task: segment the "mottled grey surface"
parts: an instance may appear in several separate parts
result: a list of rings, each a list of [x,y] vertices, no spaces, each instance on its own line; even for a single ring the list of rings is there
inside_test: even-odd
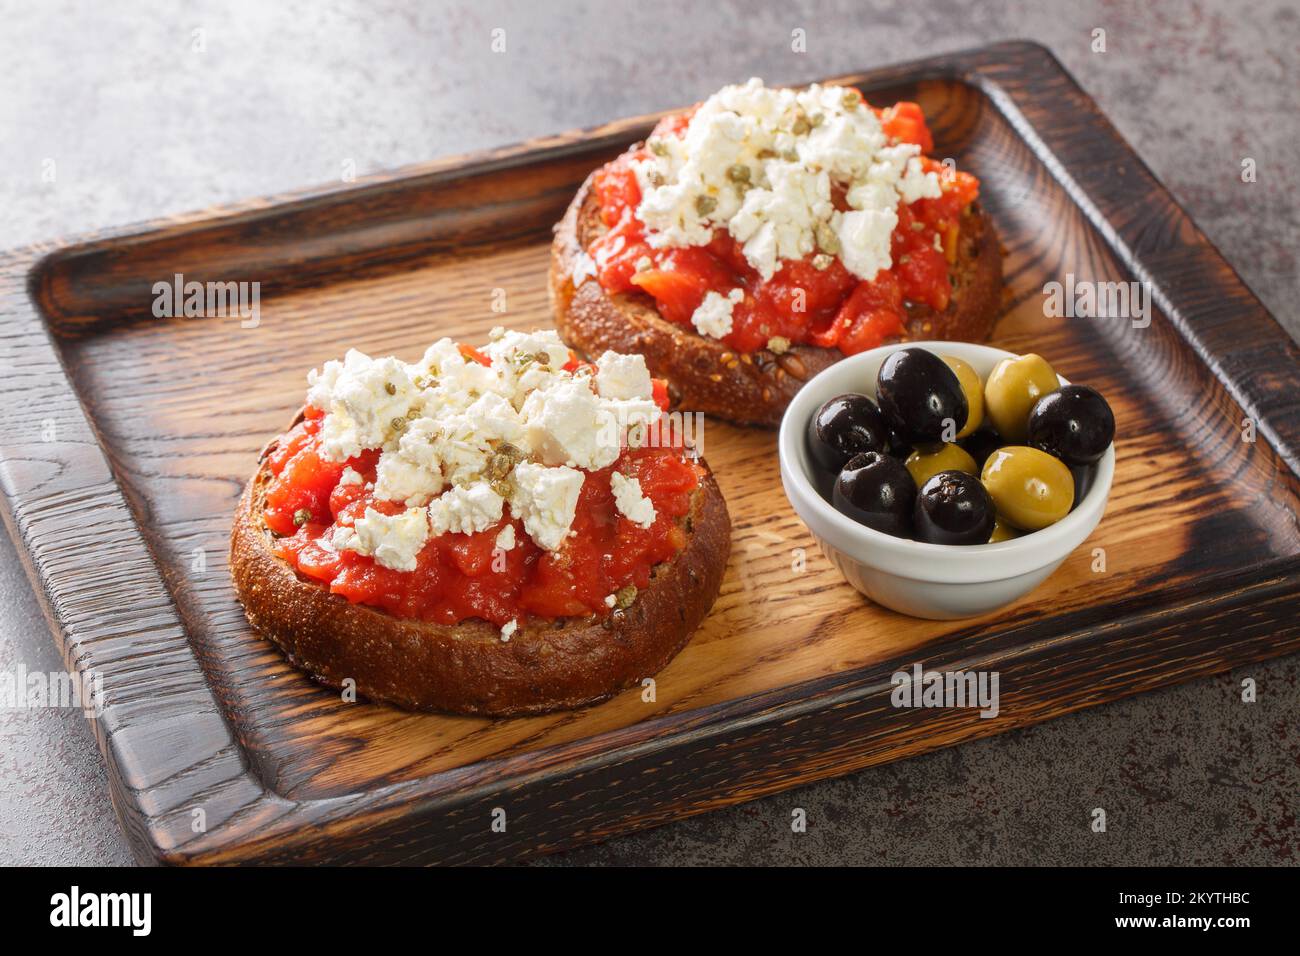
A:
[[[1273,312],[1298,336],[1296,251],[1300,234],[1295,147],[1300,141],[1300,14],[1289,0],[1252,3],[985,3],[969,18],[957,4],[777,3],[334,3],[0,3],[0,59],[7,68],[0,117],[0,248],[334,180],[351,160],[360,174],[689,102],[750,74],[789,83],[1019,36],[1050,45]],[[1096,709],[1030,729],[809,787],[549,859],[544,863],[1290,863],[1300,859],[1300,660],[1294,657]],[[108,804],[104,770],[86,725],[77,713],[0,711],[0,862],[121,863],[130,859]],[[57,658],[13,547],[0,535],[0,670],[57,668]],[[1258,164],[1258,182],[1245,194],[1233,188],[1246,156]],[[1248,675],[1258,682],[1259,702],[1242,704],[1238,682]],[[808,832],[791,833],[791,810],[807,809]],[[1092,808],[1107,809],[1107,833],[1090,831]],[[791,52],[793,29],[806,30],[807,53]],[[491,31],[505,29],[506,53],[491,52]],[[1092,30],[1106,30],[1106,53],[1091,52]]]

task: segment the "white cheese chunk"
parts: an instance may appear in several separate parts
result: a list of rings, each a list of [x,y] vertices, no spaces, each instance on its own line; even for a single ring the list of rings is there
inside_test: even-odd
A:
[[[505,330],[491,340],[485,351],[495,364],[500,359],[513,359],[520,353],[535,356],[542,353],[548,363],[556,368],[562,368],[569,360],[569,350],[554,330],[537,330],[530,332]]]
[[[488,392],[481,395],[461,411],[449,408],[435,411],[438,416],[415,419],[403,434],[396,449],[385,451],[381,456],[377,470],[376,497],[423,505],[447,483],[462,484],[474,481],[482,474],[499,442],[523,444],[526,434],[524,426],[510,402],[495,392]]]
[[[639,480],[635,478],[629,478],[614,470],[611,474],[611,488],[614,494],[617,509],[632,522],[643,529],[649,528],[658,516],[651,500],[643,494]]]
[[[554,465],[561,464],[589,470],[605,468],[619,457],[622,432],[617,417],[592,391],[586,381],[569,378],[543,390],[534,391],[523,403],[521,415],[528,429],[528,446],[544,463]]]
[[[743,299],[743,290],[735,287],[725,297],[714,291],[708,292],[701,304],[692,315],[692,324],[701,334],[720,339],[731,333],[733,326],[733,319],[732,315],[735,305]]]
[[[481,532],[499,523],[503,515],[504,499],[486,482],[481,481],[470,485],[453,487],[431,503],[428,508],[430,525],[435,536],[450,532],[465,534]]]
[[[942,188],[938,176],[933,172],[923,172],[920,159],[914,156],[908,160],[905,172],[897,185],[903,201],[909,204],[923,198],[939,198],[942,194]]]
[[[754,187],[747,192],[741,209],[729,225],[733,236],[744,245],[746,258],[765,280],[773,276],[781,260],[804,258],[816,249],[814,230],[818,222],[828,219],[833,211],[830,194],[830,180],[825,170],[813,172],[793,163],[774,164],[768,170],[767,187]]]
[[[518,629],[518,621],[512,619],[505,624],[501,629],[500,634],[500,639],[504,642],[508,642]]]
[[[426,400],[426,406],[448,411],[463,409],[479,396],[488,393],[509,394],[509,386],[502,379],[498,371],[475,360],[466,359],[455,342],[448,338],[443,338],[428,347],[418,366],[437,381]]]
[[[405,434],[400,441],[406,450],[384,452],[380,457],[377,467],[375,489],[375,497],[384,500],[401,501],[411,506],[422,506],[442,490],[444,483],[436,462],[429,460],[421,461],[408,451],[414,444]]]
[[[405,417],[418,398],[418,392],[411,379],[407,365],[392,357],[374,359],[354,349],[347,353],[343,362],[330,361],[318,372],[314,370],[309,374],[307,403],[326,412],[321,431],[321,455],[329,461],[341,462],[359,454],[362,450],[382,447],[387,439],[405,424]]]
[[[832,219],[832,227],[841,244],[841,258],[846,268],[854,274],[867,279],[874,277],[880,270],[889,268],[891,264],[891,235],[897,224],[897,213],[895,208],[854,210],[846,213],[836,212]]]
[[[364,516],[356,520],[352,526],[335,528],[331,542],[337,550],[351,550],[374,559],[379,565],[400,571],[413,571],[417,565],[417,556],[429,538],[428,523],[424,509],[412,508],[391,517],[371,508],[367,508]]]
[[[551,551],[559,549],[568,534],[575,515],[578,498],[584,479],[583,472],[567,467],[548,467],[530,462],[522,462],[513,470],[514,488],[509,504],[513,515],[523,521],[525,530],[540,548]]]
[[[506,524],[498,534],[495,540],[495,549],[502,551],[509,551],[514,549],[516,545],[516,538],[514,524]]]
[[[607,350],[597,360],[596,386],[600,397],[615,399],[652,399],[652,381],[643,355],[624,355]]]

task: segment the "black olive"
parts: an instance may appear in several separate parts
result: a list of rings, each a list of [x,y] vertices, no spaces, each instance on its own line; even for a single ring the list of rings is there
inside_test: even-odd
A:
[[[807,438],[810,454],[819,465],[833,476],[855,455],[871,451],[884,451],[888,438],[887,429],[883,417],[873,401],[866,394],[848,393],[832,398],[822,405],[809,421]]]
[[[1067,385],[1045,395],[1036,402],[1030,413],[1028,423],[1028,444],[1072,466],[1093,464],[1100,459],[1115,437],[1115,422],[1113,413],[1105,399],[1094,388],[1078,385]]]
[[[1076,466],[1069,468],[1074,482],[1074,498],[1072,508],[1077,507],[1090,490],[1094,481],[1097,470],[1095,466]]]
[[[918,494],[915,506],[915,530],[917,541],[947,545],[961,545],[982,544],[988,542],[996,521],[996,510],[988,492],[977,476],[954,470],[938,472],[924,483]]]
[[[982,468],[984,463],[992,452],[1008,444],[992,427],[985,427],[978,430],[971,434],[957,440],[957,444],[969,453],[974,460],[978,468]]]
[[[840,473],[833,490],[832,503],[837,510],[865,526],[894,536],[910,537],[917,486],[901,461],[878,452],[870,452],[852,458]]]
[[[889,431],[886,450],[892,456],[904,461],[912,452],[914,448],[912,443],[905,440],[901,434],[896,430],[891,428]]]
[[[923,349],[912,347],[891,353],[880,368],[877,385],[877,402],[889,425],[898,431],[904,440],[916,444],[951,441],[966,423],[969,407],[959,380],[951,368],[936,355]]]

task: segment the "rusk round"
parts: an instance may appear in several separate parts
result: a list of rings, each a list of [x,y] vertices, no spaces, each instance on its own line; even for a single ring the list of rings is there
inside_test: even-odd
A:
[[[414,709],[489,716],[517,716],[578,707],[600,701],[659,672],[682,648],[709,611],[719,591],[730,548],[730,523],[725,503],[711,473],[704,475],[684,522],[688,543],[673,559],[654,568],[650,585],[640,591],[631,606],[603,618],[524,619],[508,641],[502,641],[499,628],[479,619],[450,626],[403,618],[332,595],[322,583],[304,577],[272,552],[272,535],[262,519],[262,503],[270,473],[264,463],[242,494],[232,531],[230,561],[237,593],[253,626],[281,649],[290,661],[329,686],[342,687],[350,678],[360,695]]]

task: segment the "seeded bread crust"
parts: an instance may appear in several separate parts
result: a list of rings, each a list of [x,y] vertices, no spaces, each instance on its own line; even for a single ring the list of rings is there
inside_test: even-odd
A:
[[[808,379],[845,356],[838,350],[797,344],[779,356],[764,348],[749,355],[732,351],[724,343],[662,318],[648,295],[641,293],[608,295],[593,276],[574,287],[574,268],[592,241],[605,231],[592,185],[594,172],[582,185],[556,229],[552,249],[549,289],[555,325],[565,343],[591,360],[606,350],[644,355],[652,375],[667,379],[673,408],[707,413],[741,424],[777,426],[788,403]],[[989,337],[1001,307],[1002,255],[992,224],[977,203],[971,206],[963,221],[957,259],[952,271],[953,297],[947,309],[941,313],[922,305],[908,305],[907,334],[886,341],[943,339],[979,342]]]
[[[274,441],[262,453],[263,462],[241,496],[232,531],[230,561],[236,591],[252,626],[279,647],[291,662],[328,686],[340,687],[350,678],[361,696],[413,709],[499,717],[518,716],[579,707],[601,701],[659,671],[682,649],[709,611],[718,594],[730,550],[730,521],[724,501],[710,471],[702,480],[684,522],[688,544],[671,560],[655,567],[651,582],[628,608],[605,617],[550,619],[526,617],[508,641],[502,641],[500,629],[480,619],[449,626],[399,618],[379,609],[352,603],[298,572],[272,553],[273,538],[261,515],[270,473],[264,459],[274,447]]]

